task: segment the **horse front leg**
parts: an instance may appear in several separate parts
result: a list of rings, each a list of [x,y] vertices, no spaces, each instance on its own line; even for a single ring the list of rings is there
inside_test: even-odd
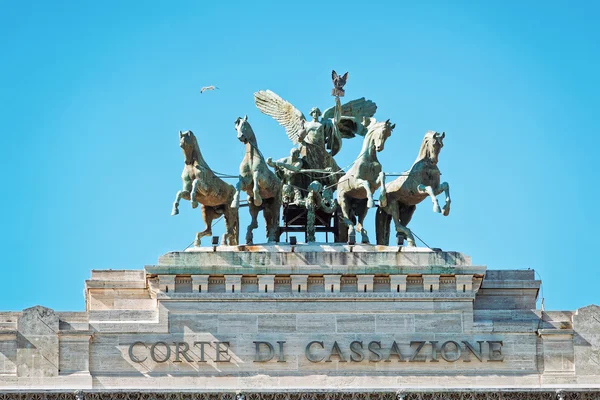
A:
[[[193,209],[197,208],[198,206],[198,201],[196,200],[196,196],[200,182],[199,179],[194,179],[192,186],[190,197],[191,205]]]
[[[385,183],[385,174],[382,170],[379,175],[377,180],[377,184],[381,187],[380,192],[379,204],[382,208],[387,206],[387,195]]]
[[[442,209],[442,213],[444,216],[448,216],[450,212],[451,199],[450,196],[449,184],[446,182],[442,182],[436,189],[436,195],[445,192],[446,197],[445,199],[445,203]]]
[[[171,215],[178,215],[179,213],[178,206],[179,208],[179,203],[181,199],[190,200],[190,192],[192,185],[192,183],[189,178],[184,169],[184,172],[181,177],[183,185],[182,190],[178,191],[176,195],[176,198],[173,204],[172,213]]]
[[[433,188],[430,186],[426,186],[422,184],[418,185],[417,189],[419,193],[427,194],[432,200],[433,204],[433,212],[440,213],[441,213],[441,209],[440,207]]]
[[[181,190],[177,192],[176,197],[176,198],[173,204],[172,211],[171,215],[174,216],[179,214],[179,210],[178,209],[179,203],[182,197],[183,191]]]
[[[261,196],[260,197],[259,176],[260,176],[259,171],[255,171],[253,174],[253,192],[254,204],[259,208],[262,204],[263,200]]]
[[[367,207],[369,208],[373,208],[375,204],[374,203],[373,195],[369,182],[366,180],[360,179],[356,179],[355,182],[357,185],[364,188],[366,192],[367,198]]]
[[[239,179],[235,186],[235,190],[233,198],[230,207],[238,210],[240,202],[239,198],[240,192],[242,185],[242,176],[239,176]]]

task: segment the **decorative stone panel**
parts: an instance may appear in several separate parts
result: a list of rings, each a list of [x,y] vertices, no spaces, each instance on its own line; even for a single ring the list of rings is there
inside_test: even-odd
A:
[[[45,377],[56,377],[59,373],[59,340],[58,336],[59,328],[59,319],[53,310],[40,306],[36,306],[24,310],[17,323],[18,330],[17,337],[17,376],[22,377],[34,378]]]

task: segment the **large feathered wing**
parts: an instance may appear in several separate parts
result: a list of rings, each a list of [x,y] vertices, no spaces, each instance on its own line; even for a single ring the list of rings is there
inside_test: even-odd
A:
[[[357,135],[364,136],[366,132],[366,128],[363,124],[363,120],[373,117],[377,109],[376,105],[372,100],[367,100],[363,97],[349,102],[342,105],[341,114],[337,127],[342,138],[352,138]],[[334,118],[335,106],[327,109],[323,114],[323,120],[330,121]]]
[[[342,116],[347,116],[354,117],[360,120],[364,117],[369,118],[373,117],[377,109],[377,104],[370,100],[366,100],[365,97],[353,100],[342,105]],[[334,117],[335,106],[329,108],[323,113],[322,117],[325,119]]]
[[[257,107],[261,112],[274,118],[279,124],[285,128],[288,137],[295,144],[297,144],[299,135],[302,129],[302,121],[306,119],[303,114],[290,103],[284,100],[279,96],[270,90],[262,91],[263,90],[254,93],[255,103]]]

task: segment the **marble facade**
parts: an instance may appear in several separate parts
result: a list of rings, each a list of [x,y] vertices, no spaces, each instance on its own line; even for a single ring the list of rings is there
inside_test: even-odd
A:
[[[305,400],[346,399],[464,399],[555,398],[600,399],[600,307],[593,305],[573,311],[542,311],[535,308],[541,282],[535,279],[534,270],[488,270],[483,266],[472,265],[470,258],[460,253],[411,248],[353,245],[288,245],[203,248],[165,254],[157,263],[140,270],[94,270],[85,285],[86,312],[57,312],[39,305],[19,312],[0,312],[0,400],[11,398],[61,398],[186,399]]]

